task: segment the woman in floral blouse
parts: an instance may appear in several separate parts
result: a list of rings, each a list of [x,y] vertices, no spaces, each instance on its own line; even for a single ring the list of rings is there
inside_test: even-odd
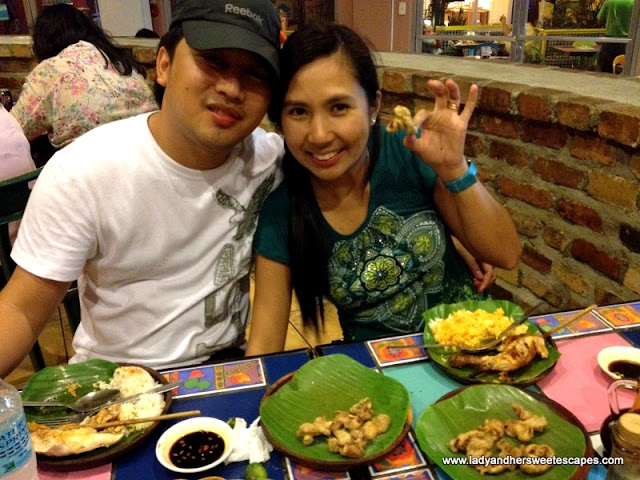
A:
[[[103,30],[83,13],[70,5],[60,4],[46,8],[36,21],[33,34],[33,46],[35,55],[39,63],[29,74],[16,104],[11,112],[21,125],[27,137],[30,141],[47,134],[51,144],[57,149],[63,147],[84,133],[101,124],[157,109],[153,94],[143,75],[144,71],[134,60],[127,51],[114,45]]]

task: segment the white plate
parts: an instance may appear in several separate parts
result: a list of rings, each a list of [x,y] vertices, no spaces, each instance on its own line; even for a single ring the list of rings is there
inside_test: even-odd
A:
[[[620,360],[626,361],[640,365],[640,349],[632,347],[622,346],[611,346],[613,347],[608,347],[600,351],[597,357],[598,364],[607,375],[614,379],[618,379],[622,377],[611,372],[608,367],[612,362]]]
[[[182,421],[172,426],[163,433],[159,439],[156,446],[156,456],[159,462],[166,468],[173,471],[183,473],[200,472],[211,469],[225,460],[229,455],[233,448],[233,432],[231,427],[225,422],[219,419],[211,417],[197,417]],[[171,462],[170,457],[170,451],[175,442],[186,435],[198,431],[205,431],[215,433],[221,437],[224,442],[224,450],[221,456],[213,462],[203,466],[194,468],[184,468],[178,467]]]

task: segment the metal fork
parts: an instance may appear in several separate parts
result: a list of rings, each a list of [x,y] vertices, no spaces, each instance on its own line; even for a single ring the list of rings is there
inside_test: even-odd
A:
[[[79,423],[86,418],[96,413],[102,409],[115,404],[128,402],[134,400],[143,395],[149,393],[161,393],[178,388],[184,384],[183,380],[178,381],[162,385],[161,385],[153,389],[120,399],[117,399],[87,412],[80,413],[51,418],[44,418],[40,419],[35,423],[53,428],[63,425],[75,423]]]

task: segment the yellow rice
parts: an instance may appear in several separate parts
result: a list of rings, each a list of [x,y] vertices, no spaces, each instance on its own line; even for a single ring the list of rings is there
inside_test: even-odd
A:
[[[434,336],[436,342],[442,344],[452,344],[467,347],[475,347],[482,339],[489,338],[494,338],[512,323],[511,319],[505,315],[503,309],[499,308],[494,312],[490,313],[480,309],[473,312],[468,310],[461,309],[452,313],[445,319],[438,318],[430,322],[429,326]]]

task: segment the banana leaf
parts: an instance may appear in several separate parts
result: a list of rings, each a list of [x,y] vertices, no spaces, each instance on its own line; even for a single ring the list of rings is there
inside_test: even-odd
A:
[[[100,381],[109,382],[119,365],[115,363],[99,359],[94,359],[74,364],[47,367],[35,373],[24,387],[22,394],[23,400],[38,401],[58,401],[70,403],[80,396],[99,389],[96,384]],[[55,469],[75,469],[88,468],[106,463],[135,448],[160,426],[160,422],[154,422],[150,427],[144,430],[132,430],[130,434],[117,443],[109,447],[101,448],[81,454],[62,457],[49,457],[42,455],[38,455],[38,464]],[[69,415],[75,412],[63,407],[25,407],[25,412],[28,420],[37,422],[45,417],[49,418]],[[166,383],[165,379],[156,371],[140,365],[136,365],[147,370],[158,383]],[[172,394],[165,394],[165,406],[163,413],[169,412]]]
[[[400,382],[370,369],[341,353],[317,358],[305,364],[285,383],[273,392],[267,392],[260,406],[262,425],[275,448],[302,463],[323,469],[347,469],[361,463],[329,451],[326,436],[315,437],[313,445],[305,446],[295,434],[302,423],[314,421],[317,416],[333,418],[338,410],[348,411],[351,406],[366,397],[371,398],[374,414],[386,413],[392,418],[388,431],[376,437],[367,445],[363,462],[375,459],[377,455],[382,454],[405,433],[409,407],[409,395],[407,390]]]
[[[96,384],[100,381],[109,382],[118,366],[118,364],[99,359],[95,359],[84,362],[44,368],[33,375],[23,389],[22,399],[32,401],[58,401],[66,403],[71,403],[77,398],[87,393],[97,390]],[[26,407],[25,410],[28,420],[37,421],[43,417],[61,416],[68,415],[71,411],[62,407]]]
[[[476,368],[472,366],[461,368],[451,367],[448,362],[449,358],[454,352],[443,349],[429,349],[428,354],[431,359],[442,368],[447,375],[466,383],[503,383],[515,385],[528,385],[537,381],[551,370],[560,357],[560,353],[548,339],[546,345],[550,355],[545,359],[537,356],[530,364],[516,371],[509,372],[509,381],[500,380],[498,372],[483,372],[479,375]],[[483,301],[468,301],[451,304],[442,304],[432,308],[422,314],[425,320],[424,343],[428,344],[437,343],[434,338],[429,323],[438,318],[445,318],[452,313],[461,309],[472,311],[482,309],[490,313],[495,312],[498,308],[502,308],[505,314],[513,320],[519,319],[523,314],[521,308],[512,302],[497,300],[487,300]],[[534,323],[527,321],[523,324],[527,326],[529,333],[539,335],[540,331]],[[494,354],[497,352],[486,352],[486,354]]]
[[[544,415],[549,423],[545,431],[535,434],[531,443],[549,445],[555,452],[555,457],[566,458],[592,456],[592,450],[586,437],[586,433],[577,419],[556,403],[543,397],[532,394],[517,387],[502,385],[473,385],[456,390],[425,410],[416,424],[416,435],[421,449],[449,475],[457,480],[476,480],[485,478],[474,467],[467,465],[444,465],[443,458],[465,457],[464,453],[454,453],[449,448],[449,442],[457,435],[477,428],[488,418],[504,421],[518,418],[510,405],[517,402],[535,415]],[[547,472],[531,477],[537,480],[549,480],[583,478],[586,473],[583,467],[578,472],[578,465],[553,465]],[[516,470],[512,472],[504,472],[493,477],[503,480],[520,479],[531,476]],[[508,438],[509,442],[515,445],[515,439]]]

